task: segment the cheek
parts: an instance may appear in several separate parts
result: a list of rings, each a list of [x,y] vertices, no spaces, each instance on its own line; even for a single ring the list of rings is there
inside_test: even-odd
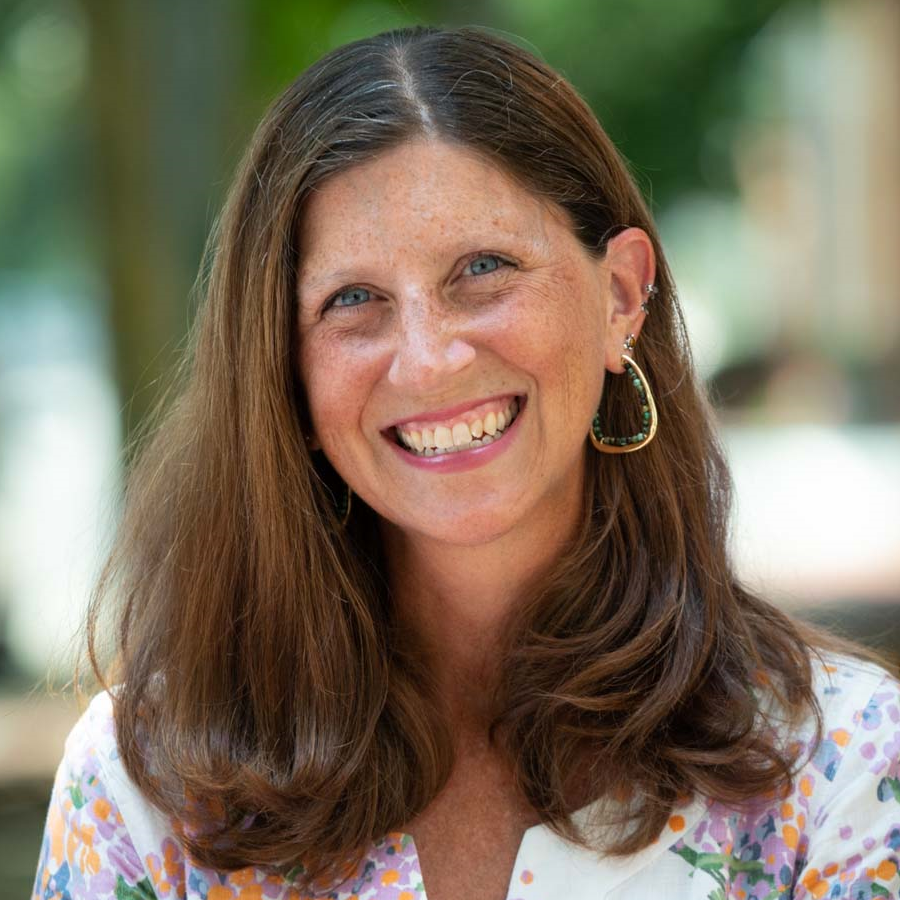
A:
[[[377,379],[379,362],[372,350],[351,341],[312,336],[300,352],[300,372],[312,425],[318,438],[326,446],[341,447],[348,443],[347,439],[360,424],[371,389]]]
[[[605,330],[601,304],[594,299],[590,283],[560,271],[549,281],[522,293],[517,311],[518,319],[509,333],[517,360],[527,369],[531,369],[537,378],[545,401],[553,407],[546,411],[556,418],[580,421],[592,415],[601,394],[604,373],[603,348]]]

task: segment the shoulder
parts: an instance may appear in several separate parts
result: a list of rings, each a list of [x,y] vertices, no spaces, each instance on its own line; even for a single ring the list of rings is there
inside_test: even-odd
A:
[[[857,701],[862,697],[871,696],[880,690],[899,692],[900,684],[897,678],[875,663],[840,654],[824,652],[813,656],[813,684],[825,712],[826,708],[837,709]]]
[[[101,777],[109,792],[114,795],[119,809],[134,833],[140,838],[146,832],[154,833],[162,832],[168,834],[169,828],[162,816],[146,799],[128,775],[121,761],[115,723],[113,697],[111,692],[105,691],[94,697],[67,739],[65,758],[73,766],[87,765]]]
[[[846,788],[862,792],[875,785],[875,793],[881,795],[891,790],[890,783],[895,782],[900,758],[900,681],[876,664],[831,654],[814,661],[816,675],[815,686],[822,713],[822,740],[811,757],[807,768],[833,787],[826,792],[830,796]],[[896,784],[897,800],[900,801],[900,784]]]
[[[109,692],[105,691],[94,696],[87,707],[73,727],[66,740],[63,762],[70,765],[89,765],[95,769],[101,764],[118,758],[115,733],[112,698]]]
[[[63,756],[58,768],[49,805],[34,890],[34,897],[78,895],[98,897],[152,896],[164,877],[162,862],[167,856],[166,851],[173,843],[163,818],[143,797],[124,771],[119,758],[111,696],[105,692],[94,697],[67,737]]]
[[[813,657],[814,689],[822,714],[821,740],[815,744],[815,723],[811,716],[802,729],[785,729],[782,736],[786,744],[801,741],[806,747],[801,766],[789,791],[768,794],[739,808],[711,800],[703,817],[670,849],[690,866],[694,879],[710,877],[710,891],[717,881],[733,885],[739,896],[864,897],[900,896],[900,683],[879,666],[844,656],[825,654]]]

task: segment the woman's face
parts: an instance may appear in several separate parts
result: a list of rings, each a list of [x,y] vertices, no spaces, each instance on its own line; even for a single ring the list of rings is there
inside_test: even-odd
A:
[[[404,531],[468,546],[500,537],[535,515],[550,523],[580,499],[585,439],[603,387],[604,369],[610,359],[617,363],[623,334],[610,335],[609,267],[586,252],[559,211],[545,204],[479,155],[444,142],[410,142],[330,179],[308,200],[302,225],[299,283],[300,368],[313,428],[313,439],[349,487],[380,515]]]

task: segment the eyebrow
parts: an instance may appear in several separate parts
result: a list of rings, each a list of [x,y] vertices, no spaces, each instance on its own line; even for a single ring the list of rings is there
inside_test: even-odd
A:
[[[297,283],[298,293],[301,298],[305,295],[316,295],[327,286],[334,283],[338,283],[343,284],[352,282],[359,279],[354,278],[354,270],[342,269],[322,276],[306,280],[300,275]]]
[[[504,243],[516,243],[521,247],[533,248],[542,242],[540,236],[512,232],[498,227],[493,234],[477,235],[448,244],[447,255],[454,255],[454,261],[475,252],[482,251],[491,252],[492,237]],[[304,278],[301,270],[297,283],[297,293],[301,300],[305,297],[316,296],[319,292],[332,285],[336,287],[360,281],[360,269],[340,269],[317,277]],[[503,252],[498,245],[497,252],[514,253],[513,248]]]

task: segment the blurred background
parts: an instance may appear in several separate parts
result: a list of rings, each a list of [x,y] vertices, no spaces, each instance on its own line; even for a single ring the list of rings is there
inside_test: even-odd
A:
[[[265,106],[304,68],[335,45],[395,26],[417,23],[486,25],[518,38],[573,80],[629,161],[658,218],[679,288],[697,360],[717,407],[737,486],[733,552],[743,579],[779,603],[897,656],[900,640],[900,5],[893,0],[491,0],[484,2],[298,2],[283,0],[0,0],[0,847],[0,898],[26,896],[32,881],[51,778],[77,710],[62,688],[70,677],[87,594],[110,540],[121,486],[125,444],[145,415],[178,354],[196,303],[192,291],[203,245],[238,159]]]

